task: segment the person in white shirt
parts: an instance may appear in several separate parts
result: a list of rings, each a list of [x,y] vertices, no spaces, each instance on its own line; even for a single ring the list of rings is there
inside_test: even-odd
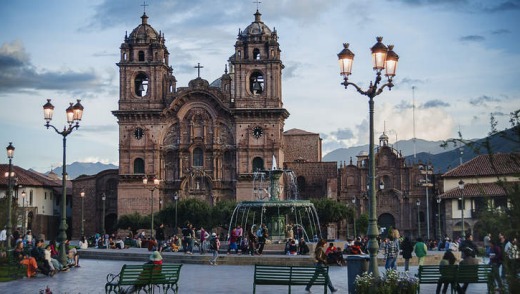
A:
[[[5,247],[6,244],[5,243],[7,239],[7,235],[6,228],[5,226],[0,232],[0,248],[1,248]]]

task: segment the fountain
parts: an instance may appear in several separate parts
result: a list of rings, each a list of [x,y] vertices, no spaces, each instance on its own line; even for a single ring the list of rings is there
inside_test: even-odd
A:
[[[271,241],[275,243],[280,242],[286,239],[286,231],[289,227],[293,229],[294,238],[298,240],[303,237],[307,242],[312,242],[321,237],[321,232],[319,220],[317,212],[313,204],[308,200],[299,200],[297,187],[294,172],[290,170],[277,169],[274,163],[272,169],[256,171],[253,175],[253,200],[238,203],[232,214],[229,227],[230,229],[239,225],[246,229],[253,229],[253,233],[263,223],[267,224]],[[284,188],[280,186],[280,180],[284,174],[287,187],[284,199],[280,199],[283,192]],[[274,156],[272,161],[276,163]]]

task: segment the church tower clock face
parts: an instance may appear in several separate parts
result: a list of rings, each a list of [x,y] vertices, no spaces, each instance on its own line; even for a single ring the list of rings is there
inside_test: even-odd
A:
[[[257,126],[253,129],[252,134],[256,139],[260,138],[263,134],[264,131],[263,130],[260,126]]]
[[[134,130],[134,137],[138,140],[139,140],[143,137],[144,131],[142,128],[138,127]]]

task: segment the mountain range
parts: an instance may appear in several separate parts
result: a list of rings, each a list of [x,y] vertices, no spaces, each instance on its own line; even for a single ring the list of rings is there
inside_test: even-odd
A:
[[[502,131],[481,139],[465,140],[452,139],[445,141],[430,141],[419,139],[413,140],[404,140],[398,141],[392,146],[406,158],[406,162],[410,165],[414,163],[423,162],[429,162],[434,168],[434,172],[441,174],[457,166],[462,162],[467,162],[476,156],[481,154],[494,153],[499,153],[520,152],[520,126]],[[356,157],[360,152],[368,152],[368,145],[337,149],[327,154],[323,157],[323,161],[329,162],[335,160],[339,164],[344,162],[348,164],[351,158],[355,163]]]
[[[450,169],[456,167],[462,162],[468,161],[480,154],[487,154],[489,149],[494,153],[499,153],[520,152],[520,126],[502,131],[482,139],[476,139],[464,141],[465,145],[460,141],[454,144],[455,140],[447,140],[448,144],[444,141],[429,141],[421,139],[411,140],[401,140],[396,142],[392,146],[405,157],[408,165],[420,162],[429,162],[434,168],[435,173],[444,173]],[[81,175],[94,175],[104,170],[111,169],[116,169],[119,167],[112,164],[77,162],[67,165],[67,173],[70,179],[74,179]],[[337,149],[327,154],[323,157],[323,161],[328,162],[349,163],[351,158],[354,163],[356,160],[356,156],[361,152],[368,152],[368,145]],[[56,175],[61,176],[63,168],[59,167],[52,170]]]

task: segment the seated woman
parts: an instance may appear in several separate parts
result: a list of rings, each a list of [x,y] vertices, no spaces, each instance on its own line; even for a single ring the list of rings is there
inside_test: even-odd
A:
[[[27,269],[26,274],[28,278],[36,277],[37,273],[37,270],[38,266],[36,261],[35,258],[30,256],[24,252],[24,247],[23,242],[19,241],[16,245],[15,249],[13,251],[13,255],[14,259],[18,261],[20,264],[25,265]]]
[[[71,241],[67,240],[65,242],[67,258],[67,262],[69,267],[80,267],[79,262],[79,254],[75,246],[70,246],[70,242]]]
[[[456,263],[456,258],[451,250],[447,250],[444,254],[442,259],[439,264],[440,266],[441,277],[437,283],[436,294],[440,294],[441,286],[443,286],[442,293],[445,294],[450,283],[446,282],[446,278],[450,278],[456,273],[456,269],[453,273],[448,269],[447,268],[443,269],[442,266],[455,265]],[[458,292],[458,288],[456,291]]]
[[[298,245],[298,254],[300,255],[304,255],[309,254],[310,250],[304,239],[305,238],[301,238]]]
[[[327,248],[325,252],[325,253],[327,257],[327,263],[330,264],[337,264],[338,262],[336,254],[335,255],[336,247],[335,248],[334,243],[331,242]]]
[[[296,243],[294,239],[292,239],[289,244],[288,249],[287,255],[297,255],[298,248],[297,247]]]

